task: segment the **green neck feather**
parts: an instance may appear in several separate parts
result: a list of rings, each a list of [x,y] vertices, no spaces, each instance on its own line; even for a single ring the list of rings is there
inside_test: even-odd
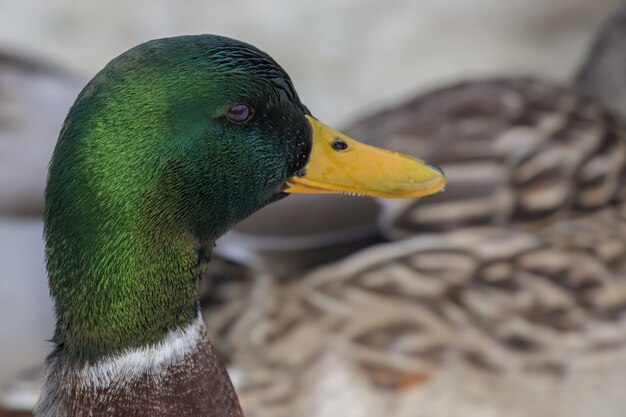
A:
[[[310,150],[310,129],[302,107],[285,72],[264,53],[248,45],[225,38],[205,35],[155,41],[139,46],[116,58],[85,87],[66,119],[50,167],[45,210],[47,257],[51,292],[55,301],[57,320],[55,342],[65,355],[78,361],[93,361],[131,348],[158,342],[169,331],[195,319],[200,279],[215,240],[237,222],[277,197],[286,179],[304,167]],[[255,117],[247,124],[232,124],[222,116],[228,107],[244,101],[255,109]]]

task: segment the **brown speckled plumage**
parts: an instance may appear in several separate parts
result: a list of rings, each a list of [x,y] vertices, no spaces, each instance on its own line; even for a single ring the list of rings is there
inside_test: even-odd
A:
[[[233,364],[241,376],[237,388],[245,415],[257,417],[321,416],[345,413],[354,416],[387,415],[412,416],[416,407],[423,407],[438,416],[459,415],[466,393],[474,389],[487,409],[485,416],[498,415],[556,417],[572,416],[572,410],[597,407],[593,399],[576,393],[590,383],[600,391],[610,391],[616,379],[603,379],[600,365],[605,357],[618,356],[613,365],[615,370],[625,369],[626,357],[619,356],[626,344],[626,208],[622,203],[575,219],[558,222],[537,233],[490,226],[415,237],[401,242],[382,245],[330,265],[290,283],[259,276],[227,335],[234,343]],[[445,406],[441,399],[430,404],[427,393],[433,390],[447,398]],[[459,382],[440,385],[444,376]],[[473,387],[464,386],[463,379],[470,377]],[[531,397],[533,402],[508,403]],[[416,401],[412,409],[403,401]]]
[[[496,228],[467,229],[431,237],[419,237],[356,256],[345,262],[317,272],[306,280],[304,293],[307,300],[332,316],[341,317],[343,331],[338,332],[349,358],[365,366],[385,366],[396,370],[428,373],[456,357],[487,371],[567,372],[570,361],[580,355],[626,346],[626,329],[623,321],[626,316],[626,205],[601,211],[579,220],[560,223],[534,234]]]

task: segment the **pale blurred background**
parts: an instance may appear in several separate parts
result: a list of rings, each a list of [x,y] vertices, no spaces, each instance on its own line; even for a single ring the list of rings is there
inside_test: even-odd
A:
[[[558,79],[568,76],[584,51],[594,30],[615,4],[617,0],[524,0],[396,0],[392,1],[358,0],[302,2],[237,0],[228,2],[189,0],[174,2],[164,0],[146,1],[2,0],[0,19],[0,45],[1,49],[35,56],[87,77],[91,76],[112,58],[129,48],[148,39],[184,34],[215,33],[246,40],[265,50],[287,69],[294,80],[303,99],[317,115],[330,123],[341,122],[429,85],[473,75],[503,73],[529,73]]]
[[[16,373],[41,363],[50,346],[45,340],[51,336],[53,321],[50,311],[43,265],[40,215],[46,165],[65,114],[82,85],[113,57],[145,40],[182,34],[212,33],[230,36],[252,43],[272,55],[290,74],[302,99],[318,118],[341,128],[359,116],[444,83],[483,75],[524,74],[567,82],[583,57],[595,31],[617,4],[617,0],[407,0],[382,1],[368,0],[322,0],[303,2],[283,0],[244,0],[222,1],[192,0],[112,0],[104,1],[66,0],[0,0],[0,54],[7,70],[0,70],[0,386]],[[11,61],[10,55],[32,60],[55,69],[34,68]]]

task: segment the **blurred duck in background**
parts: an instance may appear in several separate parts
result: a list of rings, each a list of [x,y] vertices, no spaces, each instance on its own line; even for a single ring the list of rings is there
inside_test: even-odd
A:
[[[622,53],[626,24],[621,10],[600,32],[577,78],[570,86],[524,76],[464,82],[437,90],[357,121],[347,132],[399,151],[419,153],[443,168],[449,180],[446,193],[421,201],[384,201],[380,218],[382,234],[398,242],[379,245],[290,281],[267,272],[232,299],[245,295],[243,301],[207,307],[207,321],[231,357],[243,407],[249,416],[327,415],[460,416],[620,416],[626,404],[620,388],[626,383],[626,322],[625,135],[623,113],[583,82],[592,72],[596,81],[616,79],[610,74],[626,74],[626,59],[606,64],[607,57]],[[615,97],[624,97],[626,82],[612,89]]]
[[[626,361],[619,352],[626,338],[622,312],[626,302],[624,262],[624,131],[619,99],[626,87],[620,80],[626,61],[612,57],[622,56],[626,22],[622,11],[602,29],[574,84],[568,86],[530,78],[503,78],[465,82],[437,90],[360,120],[347,129],[349,134],[396,150],[419,154],[443,167],[449,179],[447,192],[429,201],[396,201],[379,206],[373,201],[367,214],[351,223],[341,218],[322,235],[315,226],[305,225],[313,236],[286,231],[251,218],[217,248],[223,256],[206,283],[205,316],[215,346],[230,359],[232,373],[246,416],[329,415],[460,416],[618,416],[626,404],[620,389],[625,384]],[[387,239],[399,241],[382,244],[307,274],[303,271]],[[283,263],[293,247],[301,257]],[[266,208],[270,210],[294,211],[286,205]],[[332,248],[321,257],[319,248]]]
[[[238,354],[231,360],[240,377],[238,389],[244,410],[253,416],[326,415],[379,416],[543,416],[622,416],[624,405],[626,325],[624,318],[626,307],[626,208],[623,204],[608,207],[574,220],[561,221],[534,233],[490,226],[422,236],[374,247],[313,272],[291,286],[267,279],[258,281],[232,332]]]

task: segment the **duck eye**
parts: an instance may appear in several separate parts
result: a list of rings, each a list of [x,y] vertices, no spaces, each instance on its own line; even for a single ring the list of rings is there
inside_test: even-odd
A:
[[[248,106],[244,104],[235,104],[228,109],[226,113],[226,117],[233,123],[243,123],[247,121],[252,115],[252,109]]]

